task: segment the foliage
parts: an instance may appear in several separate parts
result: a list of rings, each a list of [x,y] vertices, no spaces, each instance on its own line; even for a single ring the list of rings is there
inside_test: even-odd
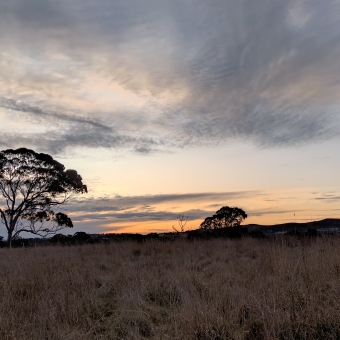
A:
[[[90,240],[91,238],[92,237],[88,234],[84,232],[77,232],[73,235],[72,240],[73,238],[73,242],[78,243],[84,243]]]
[[[72,239],[72,236],[70,235],[64,235],[59,233],[57,234],[56,234],[48,240],[52,243],[61,244],[70,244]]]
[[[24,148],[13,150],[11,149],[0,151],[0,194],[4,197],[0,202],[0,208],[1,222],[5,225],[7,232],[7,241],[10,246],[12,240],[18,237],[21,232],[27,232],[41,236],[46,236],[54,233],[66,227],[73,227],[71,219],[65,214],[61,212],[54,212],[51,207],[56,207],[66,203],[71,197],[73,193],[82,193],[87,192],[87,187],[82,182],[82,177],[74,170],[65,170],[65,166],[56,161],[49,155],[40,153]]]
[[[241,209],[236,207],[232,208],[227,206],[220,208],[213,216],[207,218],[201,223],[200,228],[203,229],[219,229],[229,227],[238,227],[243,220],[247,218],[247,214]]]
[[[73,244],[82,244],[87,243],[91,241],[91,236],[88,234],[84,232],[76,232],[73,236],[69,235],[64,235],[59,233],[50,238],[49,241],[52,243],[68,245]]]

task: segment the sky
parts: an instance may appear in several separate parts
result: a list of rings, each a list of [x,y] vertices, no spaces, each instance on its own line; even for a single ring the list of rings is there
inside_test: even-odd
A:
[[[197,228],[202,221],[223,206],[242,208],[249,215],[245,223],[271,224],[292,221],[304,222],[330,217],[340,217],[340,114],[340,2],[336,0],[170,0],[47,0],[0,0],[0,149],[24,147],[49,154],[69,168],[77,170],[89,188],[88,194],[74,197],[64,209],[75,223],[74,230],[94,233],[111,232],[154,232],[171,231],[173,226],[178,227],[178,215],[188,216],[187,228]]]

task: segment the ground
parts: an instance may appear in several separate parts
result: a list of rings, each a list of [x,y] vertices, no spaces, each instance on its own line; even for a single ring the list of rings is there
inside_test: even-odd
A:
[[[207,340],[229,339],[340,339],[340,240],[336,235],[323,237],[298,239],[293,237],[270,239],[213,240],[191,241],[181,240],[169,243],[152,240],[143,243],[129,242],[75,246],[55,246],[14,249],[0,249],[0,339],[185,339]]]

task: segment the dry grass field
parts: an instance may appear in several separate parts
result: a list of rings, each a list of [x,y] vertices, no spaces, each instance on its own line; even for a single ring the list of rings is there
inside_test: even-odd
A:
[[[119,243],[63,247],[41,247],[25,249],[0,249],[0,339],[194,339],[198,340],[241,339],[340,339],[340,239],[332,237],[300,241],[296,239],[260,240],[251,239],[164,243],[155,241],[143,243]]]

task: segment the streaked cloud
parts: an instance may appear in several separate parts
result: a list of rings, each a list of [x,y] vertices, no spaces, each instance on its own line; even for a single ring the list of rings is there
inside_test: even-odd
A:
[[[326,203],[333,203],[340,202],[340,193],[338,192],[329,192],[325,193],[321,193],[318,197],[313,198],[316,200]]]
[[[196,202],[219,201],[223,202],[227,200],[264,196],[267,194],[260,191],[241,191],[239,192],[201,193],[171,194],[148,195],[138,196],[121,196],[117,195],[116,197],[93,198],[81,200],[74,199],[72,204],[78,207],[82,207],[86,211],[90,211],[93,209],[97,212],[99,208],[104,211],[108,209],[118,210],[141,205],[146,206],[157,204],[186,203]],[[99,207],[94,207],[95,205]]]
[[[118,1],[60,0],[52,2],[15,0],[11,2],[0,0],[0,41],[2,48],[0,55],[0,115],[5,122],[13,115],[20,121],[38,122],[44,128],[43,135],[31,133],[18,133],[14,127],[5,124],[6,134],[1,137],[0,144],[6,147],[22,145],[61,154],[79,147],[124,149],[140,153],[167,151],[184,147],[216,144],[235,140],[249,142],[260,147],[288,147],[318,142],[339,136],[340,54],[340,4],[335,1],[280,0],[272,2],[263,0],[215,1]],[[39,142],[43,136],[46,141],[44,146]]]
[[[317,197],[311,198],[312,194],[307,191],[302,193],[298,196],[291,196],[289,192],[255,191],[223,192],[176,194],[164,194],[154,195],[132,196],[98,197],[100,198],[91,197],[84,199],[74,199],[66,207],[67,211],[72,217],[74,221],[100,221],[113,224],[122,221],[136,222],[159,221],[170,221],[177,220],[179,215],[188,216],[190,220],[202,220],[206,217],[214,214],[217,210],[223,206],[237,206],[243,209],[247,212],[249,218],[254,218],[267,216],[271,220],[281,218],[290,214],[290,219],[299,218],[303,215],[309,218],[312,213],[310,206],[310,201],[316,200],[320,199],[319,195],[326,199],[338,199],[338,195],[325,193],[319,193]],[[319,213],[325,210],[319,207]],[[334,207],[331,211],[334,213]]]
[[[75,221],[98,220],[104,220],[112,222],[121,220],[145,222],[146,221],[168,221],[178,219],[179,214],[187,216],[192,220],[203,219],[210,214],[217,210],[214,206],[219,206],[226,205],[226,202],[238,202],[243,199],[266,196],[268,194],[258,191],[253,191],[243,192],[198,193],[178,194],[161,194],[157,195],[104,197],[102,198],[75,199],[71,201],[67,207],[67,211],[72,215]],[[213,207],[210,202],[217,202]],[[196,205],[196,209],[191,208]]]

